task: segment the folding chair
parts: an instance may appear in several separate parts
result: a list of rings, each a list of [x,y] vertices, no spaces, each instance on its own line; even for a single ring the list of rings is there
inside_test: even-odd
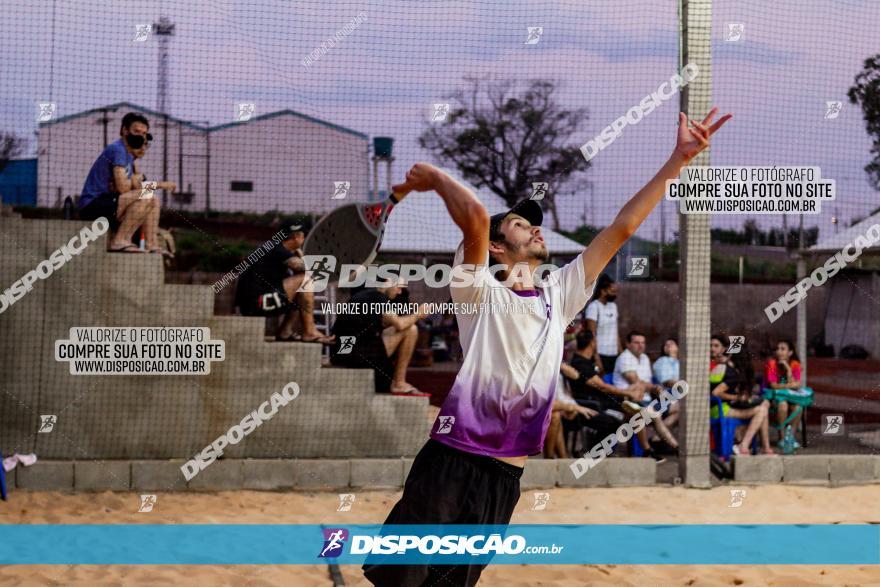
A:
[[[776,414],[776,403],[780,401],[786,401],[795,407],[784,422],[780,424],[771,424],[772,428],[782,431],[803,411],[803,417],[800,421],[800,425],[802,440],[801,444],[803,448],[807,447],[806,421],[807,415],[807,408],[814,402],[814,393],[812,389],[808,387],[793,390],[789,389],[772,389],[764,386],[766,382],[762,382],[762,392],[765,398],[771,402],[771,409],[772,413]]]

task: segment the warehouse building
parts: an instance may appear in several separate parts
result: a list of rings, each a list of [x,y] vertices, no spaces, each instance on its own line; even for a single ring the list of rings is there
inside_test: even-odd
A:
[[[240,211],[257,213],[275,210],[323,213],[337,206],[340,201],[332,199],[338,182],[348,182],[348,200],[366,200],[369,191],[370,163],[369,137],[365,134],[290,110],[283,110],[237,122],[215,126],[174,118],[128,102],[123,102],[78,113],[40,124],[38,133],[36,206],[61,207],[67,195],[76,200],[92,164],[105,145],[118,139],[121,118],[128,112],[142,112],[150,121],[150,132],[155,138],[139,167],[149,179],[175,181],[178,186],[178,194],[164,194],[166,205],[190,211]]]

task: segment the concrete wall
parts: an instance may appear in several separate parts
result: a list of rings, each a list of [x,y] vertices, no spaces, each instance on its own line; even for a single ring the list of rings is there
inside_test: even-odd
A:
[[[321,368],[319,344],[264,343],[264,319],[213,315],[213,294],[209,286],[165,285],[159,255],[108,254],[102,237],[0,314],[0,449],[5,454],[34,451],[44,459],[145,459],[190,458],[291,381],[299,383],[302,395],[225,454],[231,458],[392,457],[415,455],[428,436],[427,399],[378,395],[373,392],[372,371]],[[54,340],[68,339],[71,326],[148,326],[209,326],[212,338],[225,340],[227,360],[213,363],[209,376],[71,376],[67,363],[54,360]],[[32,269],[81,229],[83,222],[0,219],[0,283],[4,289]],[[41,414],[57,414],[57,424],[51,433],[36,433]]]
[[[792,285],[736,284],[712,284],[712,332],[721,331],[745,335],[748,348],[755,353],[769,349],[781,338],[796,339],[795,310],[793,309],[771,324],[764,313],[764,307],[784,293]],[[622,337],[632,329],[644,331],[648,339],[648,351],[653,357],[659,354],[664,337],[677,336],[680,313],[678,303],[678,284],[673,282],[624,282],[619,284],[618,306],[620,313],[620,332]],[[843,323],[850,291],[846,288],[846,300],[842,292],[847,281],[837,280],[827,287],[811,289],[807,297],[808,339],[822,330],[826,302],[834,300],[828,310],[828,333],[835,333]],[[859,304],[856,296],[850,312],[846,342],[860,344],[872,352],[872,356],[880,356],[880,337],[876,336],[877,327],[871,329],[868,325],[880,324],[880,310],[871,305]],[[410,301],[442,303],[449,300],[449,288],[429,288],[422,282],[411,282],[410,287]],[[219,314],[232,314],[235,284],[231,283],[216,297],[215,312]],[[213,284],[224,275],[219,273],[186,273],[174,276],[175,280],[185,280],[197,283]],[[873,276],[862,276],[865,282],[859,295],[864,296]],[[348,299],[348,292],[341,289],[337,295],[340,302]],[[839,353],[837,338],[827,338]],[[880,291],[880,277],[874,276],[878,283],[876,291]],[[709,311],[695,307],[692,311]]]
[[[789,289],[792,285],[722,284],[711,284],[711,333],[723,331],[729,334],[740,334],[746,336],[746,344],[754,353],[768,348],[780,338],[794,339],[796,334],[795,311],[791,310],[771,325],[764,312],[764,308]],[[654,355],[659,352],[664,337],[677,336],[679,319],[679,289],[677,283],[663,282],[635,283],[620,283],[617,303],[620,315],[620,333],[622,337],[630,330],[637,329],[646,333],[648,342],[648,352]],[[815,288],[809,292],[807,299],[808,335],[812,336],[821,329],[827,291],[822,288]],[[709,312],[709,308],[687,308],[693,312]]]
[[[288,490],[309,491],[335,489],[344,490],[401,488],[412,466],[413,458],[380,459],[229,459],[216,462],[188,482],[179,472],[184,460],[39,461],[32,467],[19,467],[8,474],[8,486],[24,490],[45,491],[133,491],[142,492],[252,490]],[[880,480],[880,455],[810,455],[802,456],[735,458],[732,485],[794,484],[836,487],[840,486],[875,484]],[[522,491],[560,487],[606,487],[651,486],[657,484],[657,467],[653,460],[642,458],[608,458],[579,478],[575,478],[571,470],[573,459],[551,459],[533,458],[527,462],[520,484]]]
[[[212,491],[248,489],[257,490],[397,489],[402,487],[412,465],[413,458],[377,459],[353,459],[229,459],[215,462],[187,483],[181,474],[182,460],[148,461],[138,460],[90,461],[41,461],[30,467],[19,467],[11,473],[9,486],[25,490],[58,491]],[[571,472],[572,459],[549,459],[535,458],[527,463],[520,484],[522,491],[557,487],[650,486],[656,483],[656,465],[653,460],[644,458],[607,459],[577,480]]]
[[[734,284],[711,284],[711,332],[723,331],[729,333],[746,335],[746,342],[750,350],[757,352],[767,349],[780,338],[796,339],[795,310],[790,311],[771,324],[764,313],[764,307],[788,290],[792,285]],[[680,319],[679,298],[679,285],[675,282],[629,282],[619,282],[618,306],[620,315],[619,327],[622,338],[629,330],[641,330],[647,335],[649,353],[653,356],[658,355],[665,336],[677,336]],[[808,337],[818,333],[822,327],[828,288],[813,288],[807,296]],[[410,298],[414,301],[446,302],[449,296],[448,288],[439,290],[426,287],[422,281],[410,284]],[[710,312],[708,307],[687,309],[693,312]],[[880,321],[879,315],[872,324]]]
[[[833,345],[835,353],[839,356],[841,349],[848,345],[859,345],[866,349],[874,359],[880,356],[880,304],[875,302],[880,298],[880,274],[857,271],[848,271],[843,275],[833,278],[830,286],[828,313],[826,321],[826,344]]]

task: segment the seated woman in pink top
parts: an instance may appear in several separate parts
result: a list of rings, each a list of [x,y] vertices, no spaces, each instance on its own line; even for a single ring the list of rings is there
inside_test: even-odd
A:
[[[769,358],[765,364],[765,385],[772,389],[798,389],[802,386],[801,379],[801,366],[791,341],[787,340],[781,340],[776,344],[775,358]],[[789,405],[787,401],[778,401],[777,406],[777,423],[781,425],[788,417],[789,411]],[[790,424],[793,430],[797,429],[804,411],[801,411]],[[780,442],[784,431],[780,429]]]

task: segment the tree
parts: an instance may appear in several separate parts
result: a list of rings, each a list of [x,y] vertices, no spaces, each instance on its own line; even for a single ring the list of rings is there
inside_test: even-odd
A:
[[[880,53],[864,60],[864,69],[855,78],[855,85],[849,89],[848,94],[851,103],[861,105],[868,134],[872,137],[872,145],[871,149],[872,159],[865,168],[870,182],[876,190],[880,190]]]
[[[21,155],[27,145],[26,139],[12,133],[0,131],[0,173],[5,168],[9,161]]]
[[[555,83],[545,80],[533,80],[517,95],[517,82],[510,80],[490,83],[484,86],[479,79],[465,78],[471,88],[453,93],[447,118],[441,123],[434,122],[419,138],[419,144],[434,153],[442,165],[455,167],[465,179],[480,187],[486,187],[499,196],[510,206],[533,193],[532,182],[547,182],[549,186],[541,202],[550,211],[555,229],[559,231],[560,226],[556,199],[565,186],[570,194],[585,187],[585,171],[591,166],[580,151],[580,145],[569,144],[569,139],[588,118],[586,109],[564,110],[554,101]]]

